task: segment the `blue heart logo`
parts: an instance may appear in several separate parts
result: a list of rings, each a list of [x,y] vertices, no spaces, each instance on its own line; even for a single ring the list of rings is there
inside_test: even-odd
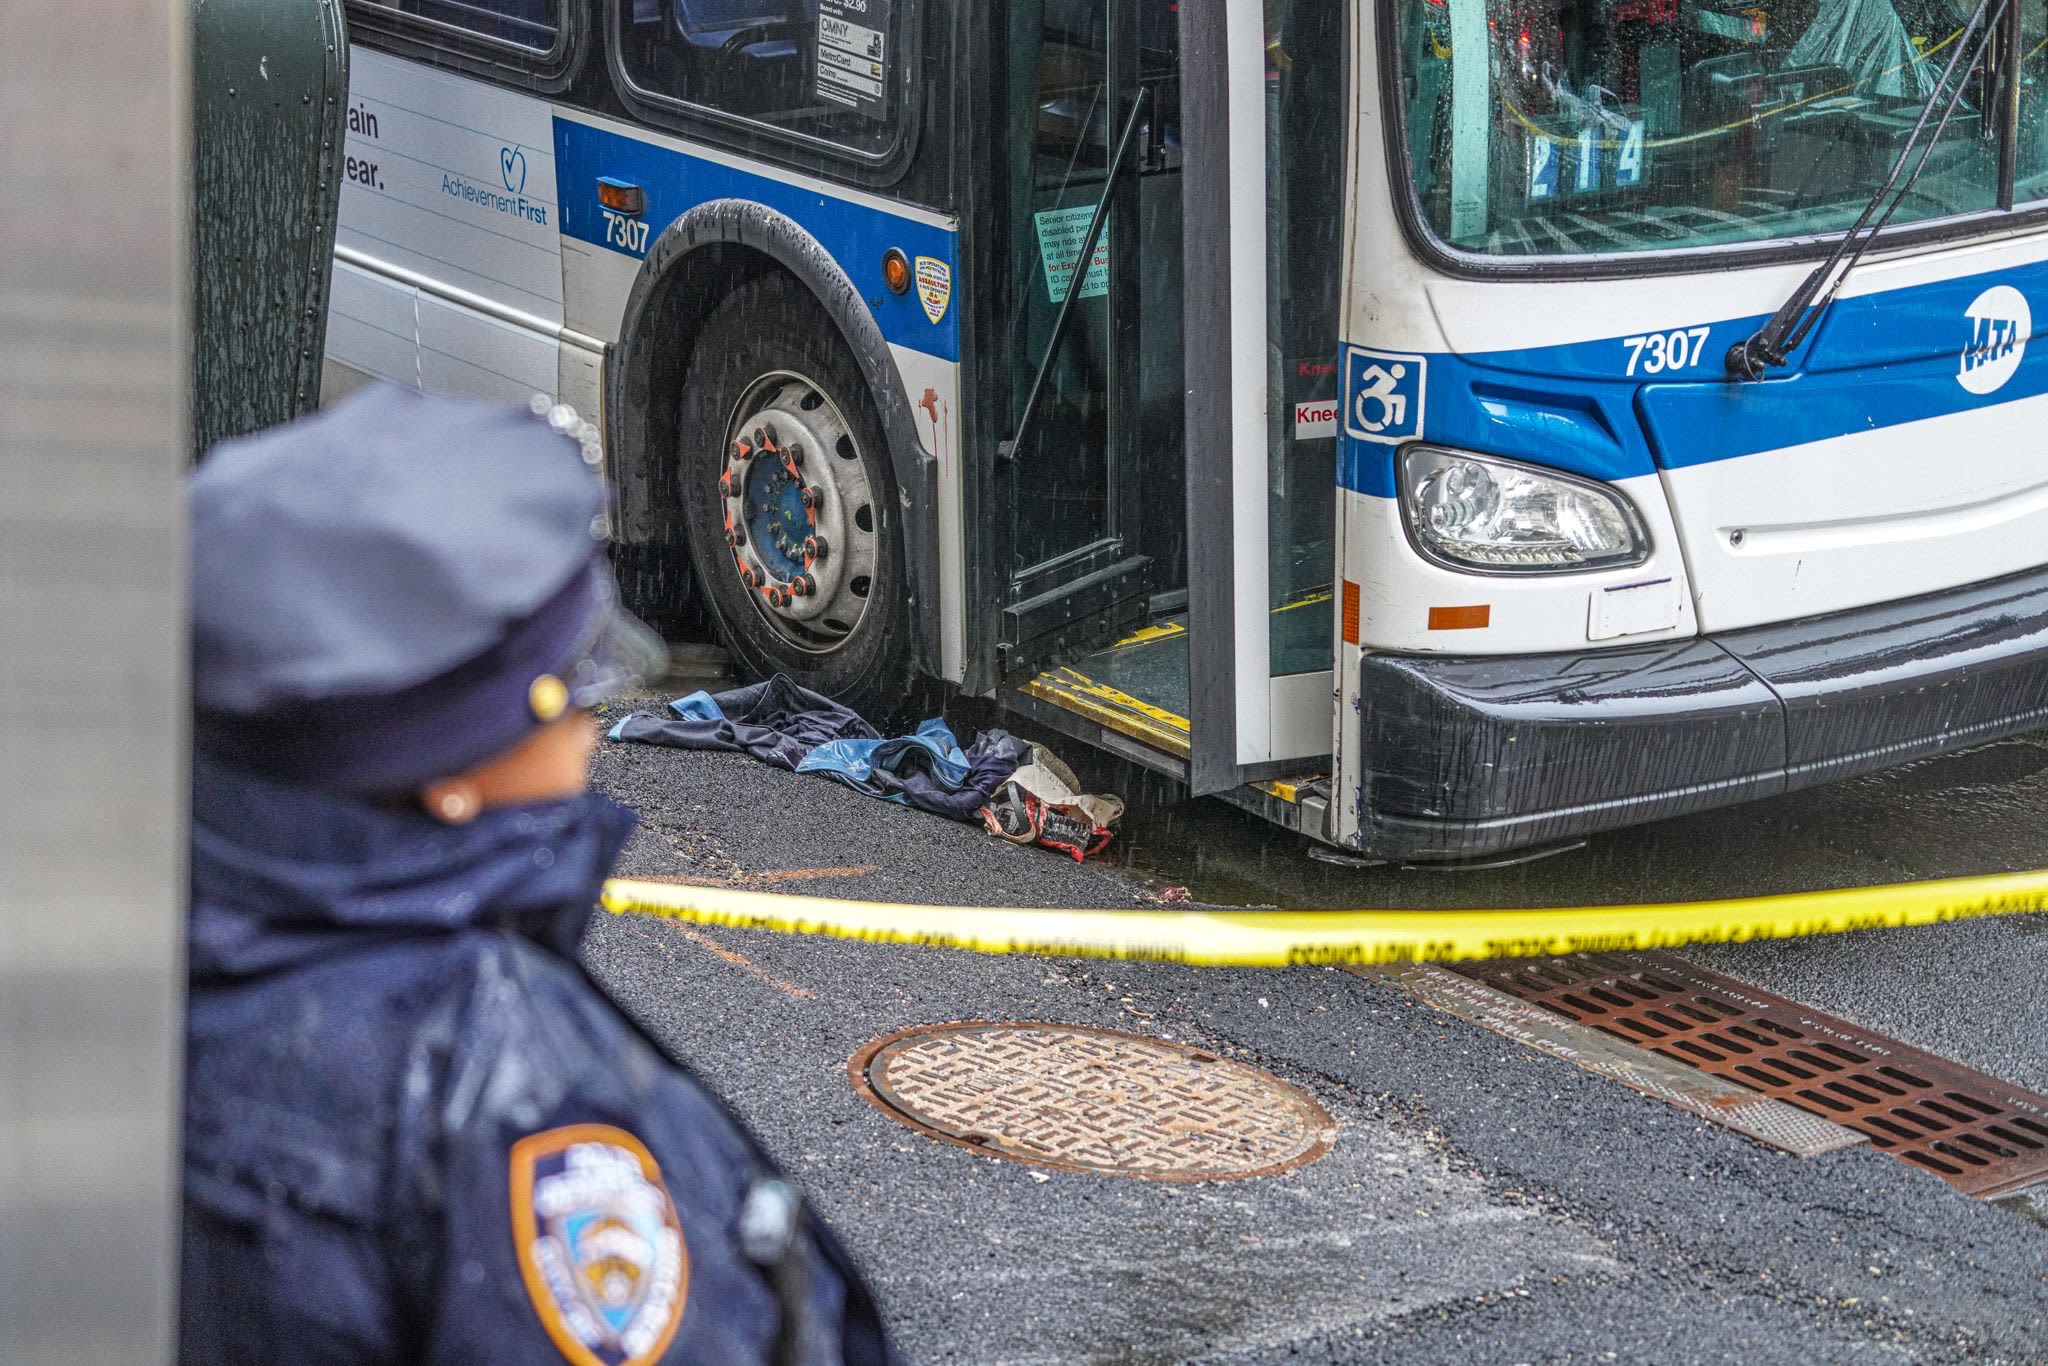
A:
[[[501,175],[505,189],[512,194],[523,193],[527,173],[526,162],[522,150],[517,147],[503,147],[501,151]]]

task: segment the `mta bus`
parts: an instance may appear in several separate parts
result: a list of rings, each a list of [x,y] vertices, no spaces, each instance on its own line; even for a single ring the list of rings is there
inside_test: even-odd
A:
[[[1368,859],[1479,860],[1866,772],[2048,724],[2048,452],[2048,351],[2033,346],[2033,295],[2048,290],[2048,149],[2041,14],[2005,0],[807,0],[348,0],[351,66],[326,389],[377,377],[432,390],[567,402],[601,428],[616,560],[638,608],[661,621],[703,612],[735,660],[881,714],[935,686],[981,697]]]

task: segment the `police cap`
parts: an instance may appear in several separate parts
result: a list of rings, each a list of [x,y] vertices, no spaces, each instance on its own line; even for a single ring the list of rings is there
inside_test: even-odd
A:
[[[621,608],[601,544],[603,491],[572,438],[531,408],[432,397],[379,384],[320,414],[217,447],[190,478],[195,740],[206,753],[246,768],[326,788],[376,795],[403,793],[496,756],[571,707],[587,707],[663,666],[660,641]]]

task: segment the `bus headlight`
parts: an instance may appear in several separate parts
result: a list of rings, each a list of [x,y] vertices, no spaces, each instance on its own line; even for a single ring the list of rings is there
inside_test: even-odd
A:
[[[1620,492],[1599,483],[1514,462],[1418,444],[1401,454],[1401,503],[1411,537],[1423,555],[1456,569],[1496,572],[1563,572],[1630,565],[1647,558],[1648,542],[1635,511]]]

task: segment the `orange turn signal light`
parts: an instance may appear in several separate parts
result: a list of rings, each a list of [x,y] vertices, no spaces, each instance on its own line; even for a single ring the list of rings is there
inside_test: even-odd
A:
[[[885,253],[882,266],[884,281],[891,292],[900,295],[908,291],[911,281],[911,269],[907,257],[900,249],[890,248]]]
[[[598,182],[598,199],[603,207],[622,214],[637,215],[643,212],[645,207],[645,195],[642,186],[610,177],[599,177]]]
[[[1435,630],[1483,629],[1490,625],[1490,603],[1471,606],[1431,606],[1428,612],[1428,629]]]

